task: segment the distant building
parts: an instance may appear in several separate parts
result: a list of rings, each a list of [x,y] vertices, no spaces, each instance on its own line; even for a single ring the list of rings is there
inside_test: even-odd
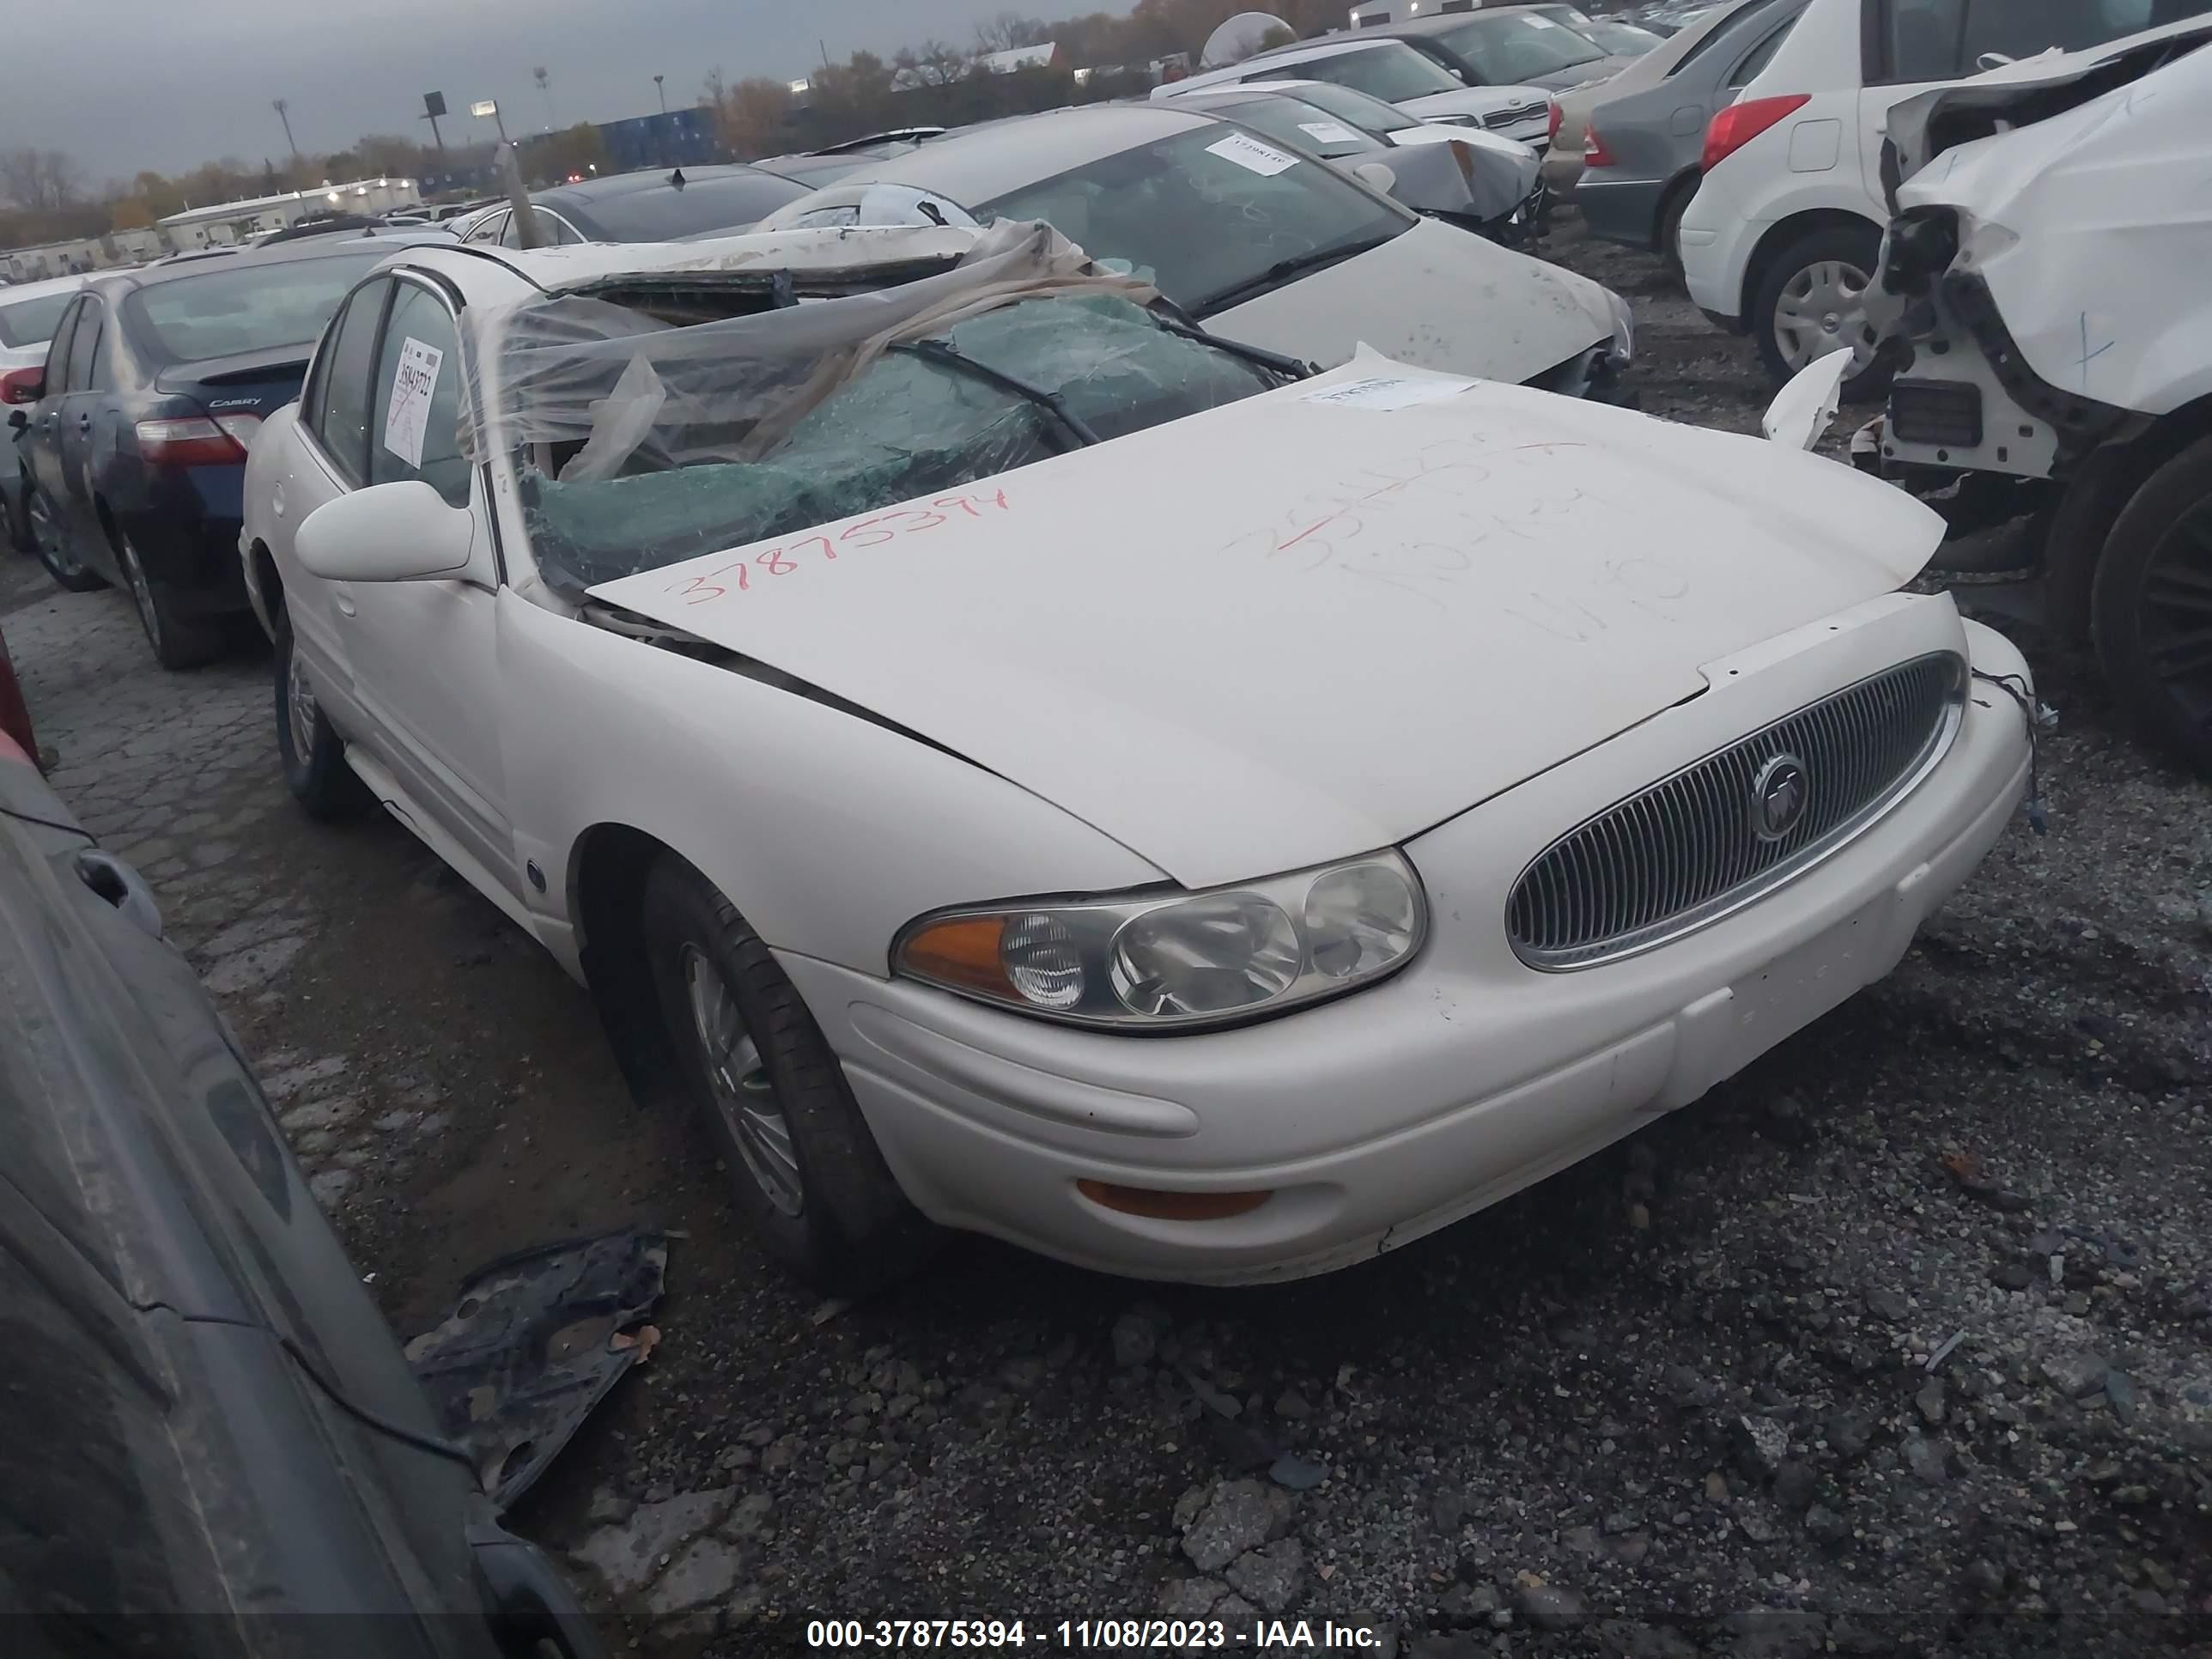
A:
[[[158,233],[151,228],[112,232],[100,237],[43,245],[0,252],[0,273],[12,282],[25,282],[145,263],[169,251]]]
[[[720,136],[714,111],[695,106],[598,125],[613,172],[622,172],[704,165],[720,159]]]
[[[385,177],[334,184],[325,181],[320,187],[185,210],[159,220],[158,229],[171,246],[179,252],[240,242],[261,233],[284,228],[312,216],[338,212],[373,216],[422,204],[422,192],[415,179]]]

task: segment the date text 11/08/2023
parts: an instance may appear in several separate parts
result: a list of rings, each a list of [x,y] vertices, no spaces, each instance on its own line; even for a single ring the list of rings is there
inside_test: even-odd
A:
[[[1223,1621],[1127,1618],[1048,1621],[969,1619],[809,1620],[806,1628],[807,1647],[834,1652],[956,1650],[988,1654],[1036,1651],[1162,1651],[1170,1653],[1209,1650],[1297,1653],[1381,1650],[1388,1638],[1368,1626],[1306,1620],[1261,1620],[1236,1624]]]

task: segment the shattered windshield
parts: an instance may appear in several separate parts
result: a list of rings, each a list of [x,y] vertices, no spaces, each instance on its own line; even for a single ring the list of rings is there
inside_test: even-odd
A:
[[[1248,397],[1285,381],[1288,374],[1185,331],[1147,309],[1153,291],[1124,277],[1010,283],[969,302],[951,285],[943,303],[855,356],[822,343],[856,327],[882,329],[871,305],[932,284],[678,327],[599,300],[554,299],[538,309],[590,317],[604,337],[579,343],[574,325],[550,330],[557,343],[509,325],[502,360],[520,500],[537,562],[558,587],[579,588],[911,501],[949,513],[977,510],[969,486],[1018,466]],[[1043,227],[1001,226],[999,234],[1043,232]]]

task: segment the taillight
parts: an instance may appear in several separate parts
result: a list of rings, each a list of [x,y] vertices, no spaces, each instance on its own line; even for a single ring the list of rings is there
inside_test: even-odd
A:
[[[162,467],[241,464],[246,458],[246,450],[260,424],[259,417],[252,415],[225,415],[210,419],[204,416],[139,421],[135,428],[141,456],[149,466]]]
[[[1594,125],[1586,124],[1584,133],[1583,160],[1585,168],[1610,167],[1617,165],[1617,161],[1606,147],[1600,133]]]
[[[1556,141],[1562,127],[1563,113],[1561,106],[1556,100],[1549,100],[1547,103],[1547,141]]]
[[[1707,131],[1701,161],[1702,169],[1708,173],[1729,155],[1809,102],[1809,94],[1798,94],[1749,100],[1729,106],[1715,114]]]

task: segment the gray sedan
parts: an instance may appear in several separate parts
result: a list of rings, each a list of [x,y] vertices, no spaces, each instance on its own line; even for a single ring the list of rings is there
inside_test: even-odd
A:
[[[1583,168],[1573,196],[1592,235],[1660,252],[1672,266],[1680,266],[1675,239],[1683,211],[1698,190],[1704,137],[1709,122],[1767,62],[1804,9],[1807,0],[1742,0],[1732,8],[1716,8],[1639,60],[1589,109],[1583,141]]]
[[[1191,94],[1176,102],[1234,121],[1279,143],[1305,151],[1376,186],[1413,210],[1510,242],[1521,240],[1540,222],[1543,193],[1536,154],[1525,144],[1465,128],[1435,126],[1413,119],[1379,100],[1333,83],[1287,81],[1249,84]]]

